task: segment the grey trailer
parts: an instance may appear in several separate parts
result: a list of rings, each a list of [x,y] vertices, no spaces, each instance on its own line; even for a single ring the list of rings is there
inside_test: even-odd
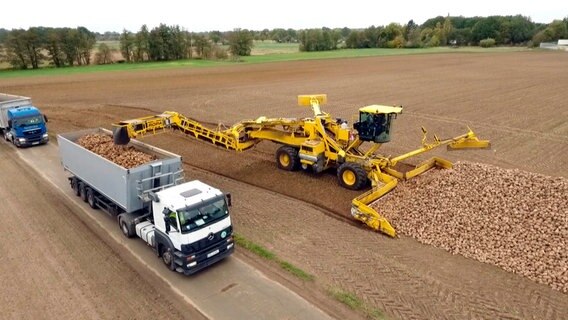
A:
[[[90,199],[87,191],[92,188],[99,194],[112,202],[98,206],[114,214],[118,214],[122,212],[132,213],[149,207],[151,193],[156,192],[183,182],[182,160],[180,156],[135,140],[131,141],[130,145],[136,149],[145,153],[156,156],[157,160],[143,164],[133,168],[127,169],[79,145],[76,141],[81,137],[88,134],[100,134],[112,136],[111,131],[101,128],[96,128],[60,134],[57,136],[62,164],[65,170],[74,175],[77,185],[73,187],[73,176],[70,180],[74,191],[95,208],[94,199]]]

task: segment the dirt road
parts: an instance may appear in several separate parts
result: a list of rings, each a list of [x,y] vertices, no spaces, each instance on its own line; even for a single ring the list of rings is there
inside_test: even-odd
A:
[[[167,317],[173,319],[207,319],[165,287],[156,282],[151,283],[130,266],[88,228],[69,207],[68,201],[26,166],[22,165],[13,147],[0,142],[0,166],[2,170],[0,177],[0,191],[2,224],[0,235],[0,284],[2,291],[0,298],[0,319],[151,319]]]
[[[452,160],[469,160],[552,175],[567,176],[568,131],[564,89],[568,74],[559,72],[565,65],[565,53],[466,54],[367,58],[347,60],[310,61],[203,69],[187,69],[87,75],[67,77],[18,79],[0,82],[11,93],[31,96],[51,116],[50,129],[61,132],[77,128],[107,126],[116,121],[172,110],[181,112],[206,122],[231,124],[240,120],[260,116],[310,116],[310,110],[296,107],[296,94],[328,92],[330,103],[324,110],[349,120],[359,106],[376,103],[406,105],[406,109],[397,121],[394,142],[384,147],[384,153],[395,155],[416,147],[420,142],[420,125],[443,138],[463,133],[466,124],[470,124],[480,137],[492,139],[494,151],[439,153]],[[568,312],[566,295],[490,265],[480,263],[404,238],[392,240],[361,227],[337,213],[348,210],[350,199],[356,194],[337,187],[333,173],[316,176],[275,170],[273,157],[274,145],[268,143],[246,153],[236,154],[194,141],[176,134],[163,134],[145,140],[185,157],[187,176],[198,178],[235,194],[234,224],[236,229],[246,237],[271,249],[284,259],[315,275],[318,289],[340,288],[361,297],[370,306],[384,311],[389,317],[405,319],[462,319],[467,318],[562,319]]]

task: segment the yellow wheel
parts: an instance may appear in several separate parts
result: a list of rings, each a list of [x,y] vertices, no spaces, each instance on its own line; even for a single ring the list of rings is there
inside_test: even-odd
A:
[[[281,153],[278,158],[279,162],[282,167],[287,167],[289,166],[291,161],[290,156],[286,153]]]
[[[357,179],[356,175],[353,171],[349,170],[345,170],[342,175],[343,183],[349,186],[353,186],[355,183]]]
[[[278,168],[289,171],[293,171],[298,169],[300,165],[300,161],[298,153],[298,149],[288,146],[282,146],[277,150],[276,155],[276,160]]]
[[[345,188],[353,190],[358,190],[365,186],[368,182],[367,173],[363,167],[357,163],[345,162],[338,168],[337,175],[338,180],[340,185]]]

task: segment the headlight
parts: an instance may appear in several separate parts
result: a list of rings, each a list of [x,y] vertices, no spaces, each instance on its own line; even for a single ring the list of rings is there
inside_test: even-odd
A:
[[[48,138],[48,134],[46,133],[42,135],[43,140],[44,139],[47,139]]]
[[[21,143],[26,142],[26,139],[24,138],[18,138],[18,141]]]

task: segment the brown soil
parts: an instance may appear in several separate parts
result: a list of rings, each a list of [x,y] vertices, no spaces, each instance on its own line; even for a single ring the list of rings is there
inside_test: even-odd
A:
[[[186,69],[79,75],[60,77],[0,80],[3,91],[33,97],[35,104],[45,110],[50,119],[50,130],[62,132],[87,127],[110,126],[112,122],[173,110],[210,124],[227,124],[264,115],[272,117],[310,117],[311,110],[296,106],[296,94],[327,93],[330,104],[323,108],[335,116],[351,120],[358,107],[375,103],[405,105],[404,112],[397,120],[393,141],[382,149],[385,155],[396,155],[420,146],[421,125],[442,138],[463,134],[468,124],[480,137],[492,140],[493,151],[432,152],[452,160],[466,160],[554,176],[568,177],[568,111],[565,107],[565,85],[568,81],[568,74],[562,71],[567,55],[557,52],[527,52],[523,53],[427,55],[310,61],[201,69]],[[348,217],[350,200],[357,194],[338,187],[333,172],[317,175],[277,171],[273,158],[277,145],[265,142],[253,150],[238,154],[195,141],[176,133],[164,133],[143,140],[179,154],[184,158],[187,178],[196,178],[231,192],[235,198],[233,210],[235,229],[246,238],[266,246],[285,260],[316,276],[315,286],[323,291],[329,288],[340,288],[363,298],[370,307],[382,310],[390,317],[407,319],[496,318],[522,319],[527,318],[560,319],[568,313],[568,300],[564,294],[515,274],[420,243],[411,238],[403,237],[394,240],[368,230]],[[311,291],[299,292],[310,299]]]

